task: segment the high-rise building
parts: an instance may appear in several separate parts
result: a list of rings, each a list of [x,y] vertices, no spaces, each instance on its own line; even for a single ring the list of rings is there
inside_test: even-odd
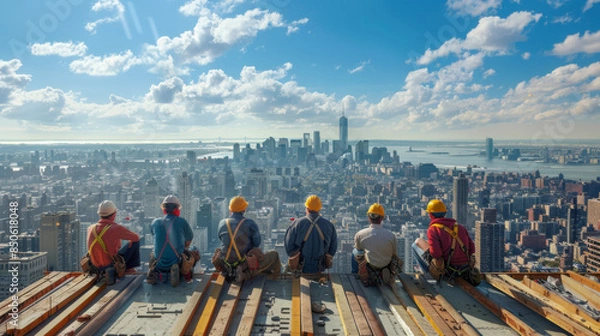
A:
[[[486,156],[488,160],[492,160],[493,158],[494,150],[493,143],[493,139],[491,138],[487,138],[486,141]]]
[[[9,273],[14,265],[18,265],[18,289],[20,290],[30,285],[45,276],[44,272],[47,270],[48,263],[47,256],[47,252],[16,252],[16,257],[12,256],[12,254],[0,255],[0,300],[3,300],[16,293],[10,291],[13,283],[13,276]]]
[[[453,185],[453,197],[452,208],[453,216],[457,222],[470,229],[472,227],[468,222],[467,224],[468,218],[467,206],[468,198],[468,179],[462,174],[458,177],[454,178]]]
[[[193,199],[192,189],[193,183],[192,176],[187,174],[184,170],[178,180],[178,196],[180,201],[181,207],[181,216],[189,223],[193,226],[196,222],[196,213],[197,209],[194,205],[195,203]]]
[[[600,198],[597,198],[593,199],[589,199],[587,203],[588,214],[587,215],[587,225],[592,225],[595,229],[600,230]]]
[[[240,161],[241,153],[240,149],[240,145],[239,143],[235,143],[233,146],[233,160],[236,162]]]
[[[345,152],[348,142],[348,119],[343,115],[339,120],[339,139],[341,143],[341,146]]]
[[[162,211],[160,207],[161,200],[161,196],[159,194],[159,189],[157,181],[153,178],[152,178],[146,182],[144,189],[144,196],[142,202],[145,217],[156,218],[162,216]]]
[[[321,149],[320,132],[318,131],[314,131],[313,134],[313,152],[318,155],[322,153]]]
[[[496,221],[496,209],[482,209],[481,216],[482,220],[476,221],[475,230],[475,237],[477,266],[481,272],[500,272],[504,270],[504,239],[505,229],[504,224]]]
[[[80,268],[79,261],[82,255],[79,255],[80,247],[80,223],[73,211],[62,211],[53,213],[43,213],[41,219],[40,238],[40,251],[47,252],[48,271],[78,271]]]
[[[577,238],[578,225],[579,223],[578,215],[577,198],[573,198],[573,202],[567,210],[567,220],[566,224],[567,238],[567,243],[572,244],[576,242]]]
[[[212,221],[213,223],[212,216],[212,204],[208,201],[202,204],[201,204],[197,213],[197,218],[196,227],[201,228],[206,228],[207,230],[208,243],[217,238],[217,234],[213,230]],[[209,246],[196,246],[202,252],[208,252],[207,248]]]
[[[303,142],[302,147],[307,148],[311,145],[310,142],[310,133],[303,133]]]
[[[591,236],[586,239],[587,250],[588,251],[584,252],[587,267],[589,272],[600,272],[600,236]]]

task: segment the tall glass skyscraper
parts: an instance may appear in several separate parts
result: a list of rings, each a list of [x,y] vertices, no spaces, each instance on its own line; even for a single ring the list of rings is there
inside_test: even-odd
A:
[[[493,139],[491,138],[487,138],[486,141],[486,156],[488,160],[492,160],[493,158]]]
[[[343,148],[344,152],[346,150],[348,142],[348,119],[343,115],[339,120],[339,139]]]

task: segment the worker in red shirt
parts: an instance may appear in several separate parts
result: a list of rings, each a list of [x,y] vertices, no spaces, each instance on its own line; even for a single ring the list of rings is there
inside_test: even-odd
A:
[[[123,271],[116,270],[115,275],[122,276],[124,270],[126,274],[135,272],[135,267],[140,266],[139,236],[125,227],[115,222],[117,212],[117,208],[113,202],[109,200],[105,200],[99,204],[97,212],[101,219],[95,224],[89,227],[87,233],[87,245],[92,264],[100,276],[107,268],[118,266],[114,263],[125,263],[119,267],[124,267]],[[128,240],[129,244],[122,246],[121,240]]]
[[[429,252],[432,258],[430,265],[429,270],[433,277],[439,280],[443,275],[447,275],[451,278],[459,276],[468,280],[469,271],[474,269],[475,261],[475,245],[464,226],[457,223],[455,219],[445,217],[447,210],[445,204],[440,200],[434,199],[429,202],[426,210],[428,213],[431,221],[427,232],[429,247]]]

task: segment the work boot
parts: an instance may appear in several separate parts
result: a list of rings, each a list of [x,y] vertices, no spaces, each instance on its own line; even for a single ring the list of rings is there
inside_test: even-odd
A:
[[[173,264],[170,268],[170,282],[173,288],[178,286],[180,282],[180,278],[179,265],[177,264]]]
[[[157,280],[157,275],[155,270],[154,269],[150,269],[148,272],[146,280],[148,284],[152,285],[156,284]]]

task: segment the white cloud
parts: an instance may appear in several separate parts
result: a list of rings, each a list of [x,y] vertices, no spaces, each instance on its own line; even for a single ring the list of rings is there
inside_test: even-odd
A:
[[[50,123],[58,121],[65,106],[66,97],[62,90],[47,87],[46,88],[32,91],[19,91],[16,95],[15,99],[11,102],[10,106],[2,110],[1,115],[7,118],[20,120],[31,121],[38,123]]]
[[[575,34],[567,36],[565,40],[561,43],[554,44],[552,52],[553,54],[561,56],[569,55],[579,53],[586,53],[591,54],[600,52],[600,31],[593,33],[586,31],[582,36]]]
[[[489,11],[489,10],[493,10],[501,6],[503,0],[448,0],[446,4],[448,8],[453,10],[462,15],[470,15],[476,17],[481,15]]]
[[[93,34],[96,33],[98,26],[103,24],[112,23],[122,19],[125,11],[124,5],[118,0],[98,0],[92,7],[92,11],[96,12],[100,12],[104,11],[113,13],[109,16],[105,17],[89,22],[85,25],[85,29]]]
[[[491,76],[495,74],[497,72],[493,69],[490,69],[486,70],[483,74],[483,78],[486,78]]]
[[[121,54],[112,54],[105,56],[101,56],[89,55],[70,63],[70,70],[75,73],[80,74],[87,74],[91,76],[114,76],[122,72],[128,71],[133,66],[143,64],[143,60],[133,55],[132,51],[128,50]]]
[[[164,36],[159,38],[155,45],[146,46],[145,57],[149,57],[157,62],[172,56],[176,64],[192,64],[205,65],[212,62],[237,44],[255,37],[258,32],[277,27],[286,27],[283,19],[279,13],[253,9],[231,18],[223,18],[213,13],[199,18],[193,30],[184,32],[178,36],[173,38]]]
[[[366,65],[370,64],[370,60],[366,60],[368,61],[362,61],[360,65],[352,69],[350,69],[347,71],[351,74],[353,74],[357,72],[361,72],[364,68]]]
[[[525,52],[522,54],[522,58],[525,60],[529,60],[531,55],[529,52]]]
[[[592,8],[596,3],[600,3],[600,0],[587,0],[585,5],[583,9],[584,12]]]
[[[573,19],[568,13],[562,16],[558,17],[557,17],[552,20],[552,23],[566,24],[572,22],[573,20]]]
[[[491,54],[508,54],[516,43],[527,39],[523,34],[524,29],[532,22],[536,22],[541,18],[541,14],[535,14],[528,12],[516,12],[504,19],[497,17],[485,17],[480,19],[478,25],[467,34],[465,40],[454,38],[447,41],[439,48],[435,50],[428,49],[423,56],[418,59],[417,63],[423,65],[429,64],[439,58],[447,56],[451,54],[459,54],[465,51],[470,50],[482,51]]]
[[[31,80],[31,75],[23,74],[18,74],[17,71],[21,68],[22,64],[20,60],[16,59],[8,61],[4,61],[0,59],[0,106],[9,102],[11,96],[15,91],[23,89]]]
[[[87,51],[87,47],[84,42],[80,42],[76,44],[70,41],[66,42],[57,42],[35,43],[32,45],[30,47],[32,55],[40,56],[53,55],[64,57],[80,56],[84,56]]]
[[[220,13],[229,13],[233,11],[233,9],[244,2],[244,0],[226,0],[211,2],[207,0],[190,0],[183,5],[179,8],[179,12],[186,16],[203,16],[213,11]]]
[[[561,7],[565,2],[565,0],[546,0],[546,1],[552,8],[556,9]]]
[[[149,93],[147,97],[158,103],[164,104],[165,103],[172,103],[174,99],[176,93],[181,92],[184,85],[184,83],[179,77],[174,77],[162,82],[157,85],[152,85]]]
[[[303,18],[303,19],[292,21],[292,23],[287,26],[287,34],[290,35],[290,34],[298,31],[299,29],[298,25],[305,24],[310,20],[307,18]]]

